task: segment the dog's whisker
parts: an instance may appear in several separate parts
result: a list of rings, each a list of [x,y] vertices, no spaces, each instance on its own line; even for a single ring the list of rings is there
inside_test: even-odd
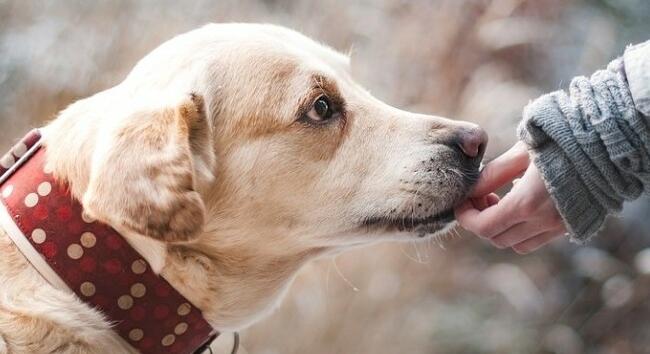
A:
[[[329,292],[329,283],[331,271],[331,268],[332,264],[330,263],[329,262],[326,273],[325,286],[325,291],[327,295]]]
[[[417,242],[413,241],[410,243],[412,244],[415,251],[418,262],[418,263],[422,263],[422,261],[420,253],[418,247]]]
[[[410,260],[417,263],[421,263],[420,261],[408,253],[405,249],[403,245],[404,244],[400,244],[400,250],[402,254],[403,254]]]
[[[348,278],[344,276],[339,267],[336,261],[338,257],[332,257],[332,262],[334,266],[334,268],[343,281],[355,292],[359,292],[361,290],[353,284]]]

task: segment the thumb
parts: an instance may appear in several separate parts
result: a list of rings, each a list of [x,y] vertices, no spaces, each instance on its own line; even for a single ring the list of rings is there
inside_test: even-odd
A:
[[[492,192],[514,179],[527,169],[529,162],[529,156],[526,145],[522,142],[518,142],[510,149],[487,164],[482,170],[477,183],[474,187],[471,196],[476,197],[483,196]]]

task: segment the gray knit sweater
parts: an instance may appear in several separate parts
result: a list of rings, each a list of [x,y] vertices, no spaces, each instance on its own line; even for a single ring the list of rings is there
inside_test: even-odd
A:
[[[527,144],[533,153],[534,160],[556,205],[566,224],[573,241],[584,242],[600,229],[607,215],[621,210],[623,201],[636,199],[643,193],[650,194],[650,41],[628,48],[623,56],[611,62],[606,69],[594,73],[591,78],[577,77],[573,79],[568,92],[558,91],[537,98],[524,109],[523,119],[518,129],[519,138]]]

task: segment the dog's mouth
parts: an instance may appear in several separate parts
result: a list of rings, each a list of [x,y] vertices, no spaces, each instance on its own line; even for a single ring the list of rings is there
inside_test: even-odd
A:
[[[423,237],[441,230],[454,221],[455,218],[453,209],[449,209],[437,214],[421,218],[409,217],[374,217],[368,218],[363,221],[363,226],[364,226],[370,229],[381,229],[385,231],[410,232],[417,233],[418,237]]]

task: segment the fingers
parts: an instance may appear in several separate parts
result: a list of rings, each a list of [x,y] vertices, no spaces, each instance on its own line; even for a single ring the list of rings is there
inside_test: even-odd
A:
[[[517,244],[512,247],[514,251],[520,254],[527,254],[531,252],[535,251],[550,242],[558,238],[563,237],[563,232],[560,230],[554,230],[552,231],[548,231],[525,241]]]
[[[500,197],[496,194],[495,193],[491,193],[486,196],[486,200],[488,204],[488,206],[492,206],[496,204],[500,201]]]
[[[526,145],[521,142],[519,142],[510,149],[486,165],[481,172],[479,179],[472,192],[472,196],[479,197],[494,191],[500,187],[511,181],[525,171],[529,163],[529,156]]]
[[[456,218],[461,226],[479,236],[485,238],[490,238],[503,232],[511,227],[520,221],[515,215],[513,208],[516,203],[510,202],[512,198],[510,194],[497,203],[482,210],[475,208],[471,201],[467,201],[459,206],[455,211]]]
[[[490,193],[490,194],[481,197],[475,198],[471,198],[472,205],[477,209],[482,211],[483,210],[489,207],[498,203],[500,199],[498,195],[494,193]]]
[[[490,241],[495,247],[502,249],[510,247],[526,241],[550,230],[550,228],[542,228],[539,224],[531,222],[523,222],[513,226],[504,232],[491,238]]]
[[[472,191],[470,200],[455,209],[457,219],[464,228],[482,237],[491,237],[499,234],[514,225],[518,221],[511,218],[512,204],[505,200],[514,198],[506,196],[501,202],[498,196],[492,192],[512,180],[526,170],[529,162],[529,157],[526,145],[520,142],[488,164],[482,171],[478,182]]]

